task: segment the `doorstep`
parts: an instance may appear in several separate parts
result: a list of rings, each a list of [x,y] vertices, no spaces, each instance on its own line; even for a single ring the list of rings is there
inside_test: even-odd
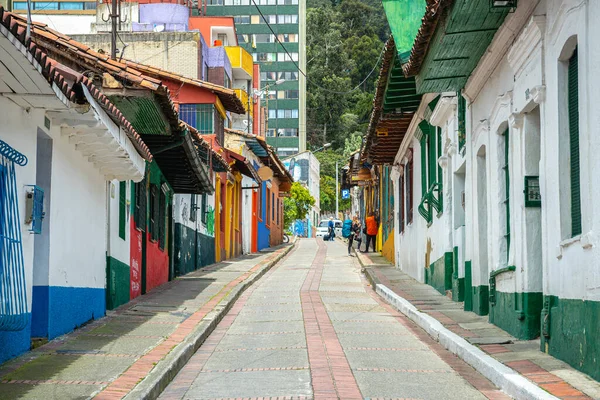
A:
[[[173,280],[111,311],[106,316],[5,363],[0,366],[0,399],[28,398],[37,399],[94,398],[98,399],[155,398],[189,359],[226,313],[242,292],[287,254],[294,247],[292,243],[208,266]]]
[[[506,366],[557,398],[569,400],[600,399],[600,383],[573,368],[564,362],[540,351],[540,339],[526,341],[518,340],[488,321],[488,317],[462,310],[462,303],[458,303],[441,294],[429,285],[419,282],[395,267],[379,253],[356,253],[357,256],[367,277],[374,288],[379,284],[385,286],[396,294],[409,302],[421,312],[433,317],[447,329],[463,338]]]

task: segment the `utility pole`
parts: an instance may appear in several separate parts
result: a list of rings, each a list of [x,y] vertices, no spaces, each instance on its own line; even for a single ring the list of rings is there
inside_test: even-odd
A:
[[[338,180],[339,182],[338,175],[338,161],[336,161],[336,166],[335,164],[336,172],[336,218],[335,216],[336,220],[339,216],[339,193]]]
[[[111,59],[116,60],[117,50],[117,29],[118,25],[117,18],[119,18],[117,0],[112,0],[112,10],[110,15],[112,27],[111,32]]]

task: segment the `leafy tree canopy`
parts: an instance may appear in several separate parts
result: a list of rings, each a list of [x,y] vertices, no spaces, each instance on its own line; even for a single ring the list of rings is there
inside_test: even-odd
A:
[[[298,182],[294,182],[291,188],[290,197],[284,199],[284,223],[286,227],[290,226],[292,222],[298,219],[304,219],[313,205],[315,204],[315,199],[310,194],[307,188]]]

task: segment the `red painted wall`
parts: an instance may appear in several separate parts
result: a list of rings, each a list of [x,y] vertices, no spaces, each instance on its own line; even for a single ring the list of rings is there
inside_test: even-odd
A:
[[[148,232],[146,235],[147,240],[146,251],[146,293],[168,281],[169,263],[168,254],[159,248],[159,243],[150,240],[150,235]]]
[[[258,250],[258,201],[259,201],[258,197],[259,193],[256,189],[252,189],[252,211],[251,244],[251,252],[256,253]]]
[[[283,215],[281,214],[283,198],[279,198],[279,181],[274,177],[271,181],[272,185],[271,190],[271,194],[272,198],[270,199],[268,212],[271,213],[270,225],[269,226],[271,234],[270,237],[270,245],[274,246],[278,245],[282,243],[282,237]]]
[[[142,248],[143,232],[136,229],[133,217],[130,217],[130,228],[130,300],[141,295],[142,271]]]
[[[216,102],[216,95],[206,89],[201,88],[188,84],[182,86],[180,82],[179,83],[169,80],[163,80],[163,84],[167,86],[171,94],[174,103],[187,104],[212,104]]]

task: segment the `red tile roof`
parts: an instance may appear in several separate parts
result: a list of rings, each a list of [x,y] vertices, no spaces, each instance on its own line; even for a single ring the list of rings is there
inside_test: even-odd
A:
[[[74,71],[72,80],[62,72],[61,64],[49,57],[45,49],[37,45],[34,41],[26,39],[26,22],[24,18],[12,13],[6,11],[0,5],[0,24],[8,30],[19,42],[25,46],[27,50],[41,67],[41,73],[51,86],[55,84],[60,90],[71,102],[81,104],[86,102],[85,98],[80,94],[78,94],[78,86],[85,85],[92,95],[117,124],[124,128],[125,131],[142,157],[149,161],[152,161],[152,155],[138,133],[121,113],[93,84],[87,77]],[[34,22],[33,26],[40,25]]]

